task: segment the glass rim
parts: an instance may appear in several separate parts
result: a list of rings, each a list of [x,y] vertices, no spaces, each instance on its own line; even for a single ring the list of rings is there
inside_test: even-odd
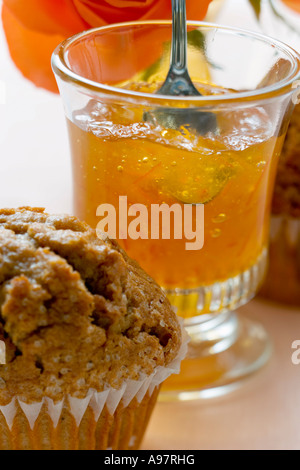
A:
[[[275,47],[285,53],[290,59],[292,64],[294,65],[288,76],[274,84],[253,90],[230,93],[231,92],[220,95],[186,96],[174,96],[142,92],[125,89],[92,80],[76,73],[67,65],[64,54],[67,48],[72,45],[75,41],[95,33],[100,32],[119,29],[132,26],[132,27],[146,25],[172,25],[172,20],[147,20],[143,21],[136,21],[117,23],[107,25],[89,29],[76,34],[66,39],[58,45],[52,53],[51,64],[54,74],[63,79],[94,92],[109,93],[124,99],[145,99],[152,102],[158,102],[165,101],[177,103],[184,101],[191,104],[214,105],[222,103],[259,100],[264,100],[288,93],[292,90],[295,91],[300,88],[300,83],[295,88],[294,84],[300,77],[300,55],[297,51],[287,44],[277,39],[258,32],[240,28],[207,22],[199,21],[187,21],[188,26],[204,27],[211,30],[216,29],[254,38]]]

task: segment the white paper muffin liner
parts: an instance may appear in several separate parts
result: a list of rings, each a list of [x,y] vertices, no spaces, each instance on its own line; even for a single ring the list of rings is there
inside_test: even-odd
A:
[[[162,366],[158,366],[150,376],[144,375],[138,380],[127,379],[119,390],[108,386],[104,391],[98,392],[94,389],[89,389],[85,398],[78,398],[67,395],[60,401],[54,402],[50,397],[44,397],[41,401],[29,404],[26,403],[17,396],[13,398],[9,404],[0,407],[0,411],[4,417],[11,432],[17,411],[18,403],[21,408],[28,421],[30,428],[33,429],[38,418],[43,405],[47,404],[48,413],[52,421],[54,428],[56,428],[65,404],[69,403],[69,409],[78,427],[88,407],[92,408],[95,420],[97,422],[105,405],[110,415],[114,415],[116,409],[121,402],[124,408],[128,406],[135,396],[138,403],[141,403],[147,392],[151,396],[154,390],[172,374],[178,374],[180,371],[180,364],[186,355],[189,339],[188,335],[184,329],[182,320],[179,319],[182,331],[182,343],[176,358],[166,367]]]

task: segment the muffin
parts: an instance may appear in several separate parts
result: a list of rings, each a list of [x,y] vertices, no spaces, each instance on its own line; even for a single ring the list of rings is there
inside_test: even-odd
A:
[[[279,163],[273,198],[270,237],[269,260],[269,266],[266,279],[261,291],[261,295],[269,299],[283,303],[296,306],[300,306],[300,105],[297,105],[294,110],[280,158]]]
[[[23,207],[15,210],[6,208],[0,211],[0,449],[85,449],[138,449],[162,382],[173,372],[179,372],[179,365],[186,349],[181,326],[162,290],[114,241],[99,239],[95,231],[75,217],[46,214],[43,209]]]

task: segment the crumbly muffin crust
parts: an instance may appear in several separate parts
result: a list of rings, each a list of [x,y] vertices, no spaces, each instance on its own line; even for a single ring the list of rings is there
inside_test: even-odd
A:
[[[8,403],[15,394],[28,402],[40,400],[44,395],[58,401],[65,393],[82,398],[90,387],[101,392],[107,385],[118,389],[126,378],[139,379],[141,374],[151,374],[156,366],[167,366],[175,357],[181,344],[181,330],[177,319],[165,295],[157,284],[113,241],[104,241],[98,238],[95,231],[75,217],[64,215],[47,215],[42,208],[0,209],[0,339],[6,344],[6,364],[0,366],[0,404]]]
[[[295,218],[300,217],[300,105],[297,105],[294,110],[283,147],[279,161],[272,205],[272,213],[275,215],[284,215]]]

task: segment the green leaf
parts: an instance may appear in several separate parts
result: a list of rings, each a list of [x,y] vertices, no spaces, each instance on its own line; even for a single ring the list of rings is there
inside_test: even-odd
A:
[[[187,33],[187,38],[188,44],[192,45],[199,50],[204,51],[205,45],[205,38],[203,34],[198,30],[193,30],[188,32]],[[146,81],[154,74],[159,70],[161,65],[162,57],[161,57],[146,69],[142,74],[140,78],[141,80]],[[170,54],[171,43],[167,41],[164,45],[164,50],[163,57],[166,53]]]
[[[261,0],[249,0],[250,4],[252,7],[254,11],[257,18],[258,19],[259,19],[261,10]]]
[[[156,61],[141,73],[140,80],[143,81],[147,82],[152,75],[159,71],[161,62],[161,58],[160,58]]]
[[[203,33],[199,30],[195,29],[191,31],[188,31],[187,34],[187,38],[188,44],[189,44],[200,50],[204,51],[205,49],[205,37]]]

